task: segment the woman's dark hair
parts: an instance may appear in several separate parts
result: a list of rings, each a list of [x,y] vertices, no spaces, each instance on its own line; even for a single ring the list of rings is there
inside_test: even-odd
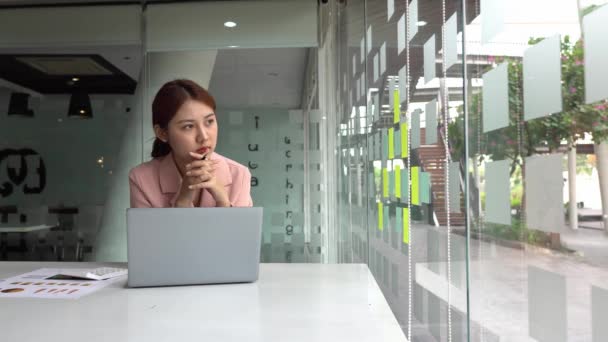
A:
[[[185,79],[178,79],[164,84],[157,93],[152,104],[152,120],[153,126],[158,125],[163,129],[167,129],[169,121],[173,118],[179,109],[186,101],[191,100],[199,101],[210,107],[215,111],[216,106],[214,98],[202,87],[193,81]],[[154,158],[165,156],[171,152],[171,148],[169,144],[157,138],[155,138],[151,155]]]

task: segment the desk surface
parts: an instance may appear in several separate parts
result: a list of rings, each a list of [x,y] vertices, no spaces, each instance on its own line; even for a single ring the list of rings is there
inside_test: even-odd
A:
[[[358,264],[260,264],[260,278],[257,283],[126,289],[126,279],[90,295],[74,300],[0,298],[0,328],[2,340],[9,341],[147,341],[300,341],[304,342],[321,341],[407,341],[377,284],[366,265]],[[97,267],[105,265],[127,267],[123,264],[16,262],[0,262],[0,279],[42,268]]]
[[[52,225],[24,225],[20,226],[0,226],[0,233],[23,233],[42,230],[49,229],[55,227]]]

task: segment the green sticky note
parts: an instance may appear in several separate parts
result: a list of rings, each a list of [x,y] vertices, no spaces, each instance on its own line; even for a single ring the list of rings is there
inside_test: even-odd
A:
[[[402,214],[403,228],[403,243],[408,244],[410,243],[409,221],[409,208],[403,208]]]
[[[409,174],[408,170],[405,166],[401,171],[401,195],[402,193],[401,202],[403,203],[407,202],[408,198],[409,184]]]
[[[408,156],[408,128],[407,123],[401,123],[400,126],[401,146],[401,157],[403,158],[407,158]]]
[[[389,196],[389,180],[388,169],[383,167],[382,172],[383,192],[383,196],[384,198],[388,198]]]
[[[396,171],[393,170],[389,171],[389,194],[392,201],[395,197],[395,172]]]
[[[378,223],[378,229],[382,231],[383,229],[383,204],[382,202],[378,202],[377,204],[378,208],[377,207]]]
[[[388,157],[389,159],[393,159],[395,158],[394,147],[394,127],[393,129],[392,127],[388,129]]]
[[[393,93],[394,94],[393,99],[394,119],[394,123],[399,123],[400,121],[400,105],[399,90],[397,89],[395,89]]]
[[[412,187],[411,200],[412,204],[416,205],[420,205],[419,194],[419,167],[412,167],[411,170],[411,189]]]
[[[399,207],[397,207],[396,210],[395,219],[395,223],[394,227],[396,232],[400,232],[402,230],[403,226],[402,227],[403,221],[402,212],[403,208]]]
[[[401,170],[400,165],[395,165],[393,170],[394,174],[395,181],[394,186],[394,190],[396,198],[400,199],[402,198],[401,185]]]
[[[420,199],[421,203],[424,203],[429,204],[430,202],[430,173],[426,172],[420,172]]]

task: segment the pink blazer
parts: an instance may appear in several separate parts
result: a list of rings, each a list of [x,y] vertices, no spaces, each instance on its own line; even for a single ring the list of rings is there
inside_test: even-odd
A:
[[[130,170],[129,176],[130,190],[130,203],[132,208],[141,208],[150,207],[157,208],[174,207],[181,184],[181,176],[172,158],[172,153],[165,156],[145,162]],[[216,177],[226,188],[230,202],[235,207],[249,207],[253,205],[250,193],[250,187],[251,175],[247,167],[213,152],[210,159],[220,161],[216,167]],[[202,189],[199,203],[192,205],[199,207],[215,207],[216,203],[213,197],[206,189]]]

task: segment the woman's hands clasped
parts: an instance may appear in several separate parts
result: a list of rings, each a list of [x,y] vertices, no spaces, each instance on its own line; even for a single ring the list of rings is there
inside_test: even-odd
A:
[[[202,159],[206,155],[190,152],[193,160],[185,166],[185,172],[177,201],[175,206],[182,207],[189,207],[199,193],[201,189],[207,189],[214,198],[218,207],[230,207],[228,195],[224,186],[218,179],[216,175],[216,167],[219,161],[215,160]]]

